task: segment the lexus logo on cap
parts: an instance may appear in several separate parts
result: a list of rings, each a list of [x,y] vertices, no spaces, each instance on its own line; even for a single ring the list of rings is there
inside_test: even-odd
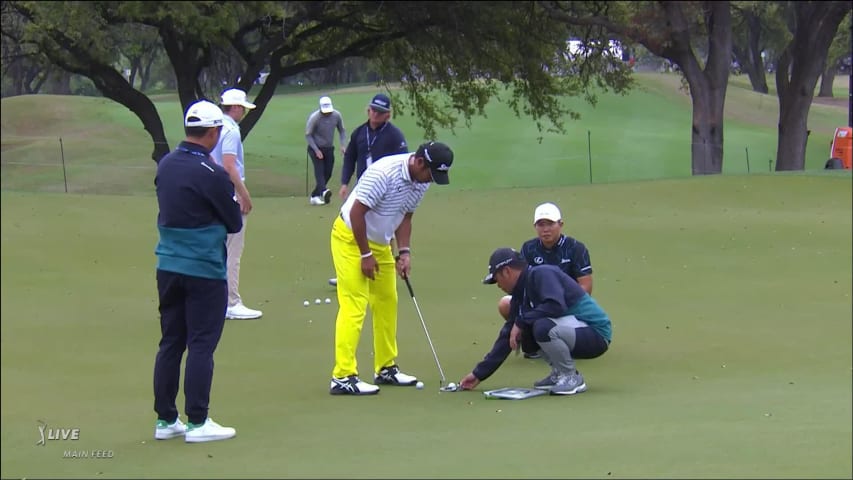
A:
[[[449,166],[445,164],[441,164],[440,166],[436,167],[436,170],[441,171],[449,171]]]

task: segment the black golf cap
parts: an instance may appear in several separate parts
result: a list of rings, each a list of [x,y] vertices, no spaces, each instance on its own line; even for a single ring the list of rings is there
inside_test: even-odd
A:
[[[369,107],[375,111],[379,112],[386,113],[391,111],[391,102],[390,98],[386,95],[381,93],[375,95],[370,102]]]
[[[494,278],[495,273],[502,268],[509,265],[515,261],[523,261],[523,256],[513,248],[497,248],[490,256],[488,268],[488,274],[484,277],[483,282],[485,284],[494,284],[497,282]]]
[[[439,142],[428,142],[420,146],[416,152],[416,156],[424,158],[429,165],[433,181],[437,184],[445,185],[449,183],[449,177],[448,173],[454,159],[454,155],[450,147],[443,143]]]

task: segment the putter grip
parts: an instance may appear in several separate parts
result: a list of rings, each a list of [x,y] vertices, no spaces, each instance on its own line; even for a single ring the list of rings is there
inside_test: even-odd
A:
[[[404,276],[404,279],[407,287],[409,291],[411,297],[414,298],[415,295],[414,294],[412,287],[408,278],[408,276]]]

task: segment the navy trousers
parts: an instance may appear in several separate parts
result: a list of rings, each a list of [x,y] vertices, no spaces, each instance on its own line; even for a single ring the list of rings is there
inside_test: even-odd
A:
[[[219,342],[224,326],[228,292],[227,281],[190,276],[157,269],[156,273],[159,299],[161,338],[154,368],[154,409],[160,419],[172,423],[178,416],[176,404],[180,378],[180,368],[184,350],[188,351],[186,360],[184,380],[185,411],[188,421],[199,425],[207,419],[214,366],[213,356]]]
[[[315,187],[311,194],[314,197],[321,197],[323,193],[327,188],[327,185],[332,176],[335,160],[335,147],[321,147],[320,149],[324,156],[323,160],[317,159],[314,150],[309,147],[308,152],[313,164],[315,180]]]

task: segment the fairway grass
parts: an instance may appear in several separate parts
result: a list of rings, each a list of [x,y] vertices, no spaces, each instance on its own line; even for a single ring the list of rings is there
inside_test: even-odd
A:
[[[264,310],[262,320],[228,321],[217,354],[210,415],[220,423],[238,428],[235,440],[197,445],[153,440],[152,368],[159,338],[155,280],[156,200],[150,196],[2,193],[2,358],[2,457],[0,477],[14,478],[851,478],[851,412],[851,176],[734,175],[570,187],[494,189],[486,192],[432,187],[414,218],[412,286],[449,382],[463,377],[489,349],[500,326],[496,311],[499,289],[481,284],[490,251],[499,246],[517,247],[534,234],[531,217],[535,204],[553,200],[563,209],[566,230],[589,246],[595,274],[594,295],[614,321],[614,341],[604,357],[578,362],[590,391],[570,398],[541,397],[518,402],[483,399],[482,389],[528,385],[548,373],[544,364],[513,356],[475,392],[438,393],[439,374],[406,287],[398,284],[400,365],[426,382],[425,390],[386,387],[373,398],[332,397],[327,393],[333,358],[335,291],[325,281],[334,274],[327,241],[337,205],[310,208],[302,198],[257,198],[247,226],[246,249],[242,259],[241,292],[248,306]],[[37,446],[39,421],[51,428],[80,428],[80,439]],[[371,327],[367,321],[358,354],[362,377],[371,378]],[[65,450],[105,450],[113,456],[106,459],[62,459]],[[333,305],[302,307],[302,300],[333,297]]]

